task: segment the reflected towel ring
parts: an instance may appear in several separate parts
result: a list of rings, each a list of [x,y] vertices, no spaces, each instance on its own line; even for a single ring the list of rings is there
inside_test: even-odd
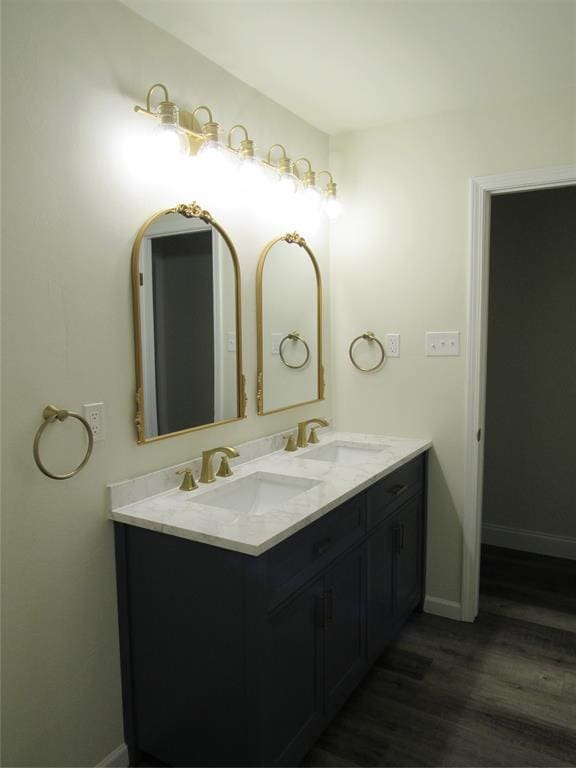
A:
[[[33,452],[35,461],[39,469],[47,476],[53,479],[59,480],[68,479],[76,475],[87,463],[92,453],[94,440],[92,431],[89,424],[80,414],[69,411],[65,409],[60,409],[52,405],[47,405],[43,412],[43,417],[44,421],[39,428],[34,439]],[[88,437],[88,447],[85,456],[79,465],[72,471],[66,474],[58,475],[51,472],[45,467],[40,458],[39,449],[40,438],[46,427],[57,420],[61,422],[69,417],[75,418],[80,421],[86,430]]]
[[[349,356],[352,363],[358,370],[365,372],[371,372],[377,370],[384,363],[385,353],[384,348],[382,344],[372,331],[368,331],[355,338],[351,343],[349,349]],[[369,342],[375,342],[379,347],[381,354],[380,360],[373,366],[368,368],[361,367],[355,360],[353,354],[353,349],[356,343],[361,340],[365,340]]]
[[[310,358],[310,350],[306,341],[302,338],[298,332],[292,331],[283,338],[279,346],[279,354],[282,361],[286,366],[292,369],[301,369],[307,364]],[[287,362],[283,354],[283,346],[288,339],[295,342],[300,342],[304,345],[306,352],[305,360],[300,365],[293,365]]]

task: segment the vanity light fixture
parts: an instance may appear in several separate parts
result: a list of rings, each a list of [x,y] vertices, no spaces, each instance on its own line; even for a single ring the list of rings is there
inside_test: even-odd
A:
[[[194,109],[191,115],[192,121],[197,120],[196,116],[199,111],[203,111],[207,112],[209,118],[207,122],[200,124],[201,134],[203,141],[198,151],[198,155],[211,156],[223,156],[225,149],[219,140],[220,125],[214,121],[211,109],[204,105],[200,105]]]
[[[154,132],[160,139],[162,155],[171,158],[197,154],[197,171],[207,173],[207,179],[214,180],[229,174],[232,165],[236,165],[242,185],[246,187],[259,186],[266,181],[266,169],[270,167],[275,173],[278,191],[287,204],[296,203],[296,208],[306,214],[324,212],[329,219],[334,220],[340,215],[342,206],[337,196],[335,183],[332,174],[328,171],[319,172],[328,174],[329,180],[322,194],[316,184],[316,174],[308,158],[302,157],[294,162],[289,158],[285,146],[278,143],[271,145],[265,160],[255,156],[254,143],[244,125],[236,124],[228,132],[226,145],[220,141],[220,126],[214,119],[210,108],[204,105],[198,106],[191,112],[182,112],[176,104],[170,100],[167,88],[161,83],[156,83],[149,90],[146,97],[146,107],[134,106],[134,110],[155,118],[158,122]],[[152,93],[159,88],[163,93],[163,98],[155,109],[151,105]],[[233,146],[233,135],[235,131],[243,131],[243,136],[238,147]],[[197,118],[198,112],[207,112],[207,122],[201,123]],[[306,164],[306,168],[301,172],[297,169],[300,163]],[[280,150],[280,155],[273,158],[274,150]]]
[[[160,83],[155,83],[148,91],[146,98],[146,107],[135,106],[134,111],[144,113],[157,119],[158,123],[154,130],[155,139],[160,146],[160,150],[164,156],[188,156],[190,149],[190,144],[187,131],[180,124],[179,109],[177,105],[170,100],[167,87]],[[163,90],[164,98],[159,103],[156,110],[152,109],[151,102],[152,94],[155,89]]]
[[[324,192],[323,207],[327,216],[331,221],[335,221],[341,216],[342,210],[342,204],[337,195],[337,186],[330,171],[324,170],[318,173],[318,176],[325,174],[329,176],[329,181],[326,185]]]
[[[297,159],[294,163],[296,174],[300,177],[298,170],[298,164],[302,162],[307,163],[307,170],[303,172],[301,179],[303,186],[303,196],[305,201],[314,208],[318,207],[319,208],[321,204],[321,196],[319,191],[316,186],[316,174],[313,170],[310,161],[305,156]]]
[[[249,138],[248,132],[245,126],[241,124],[236,124],[228,131],[227,145],[229,150],[236,153],[240,158],[239,171],[240,175],[245,185],[248,185],[252,183],[259,184],[264,181],[264,167],[262,161],[255,156],[253,140]],[[234,132],[240,130],[244,133],[244,137],[240,142],[238,150],[232,146],[232,137]]]
[[[299,181],[294,172],[294,165],[288,156],[285,147],[281,144],[274,144],[269,149],[266,162],[277,171],[277,182],[280,192],[289,194],[297,192],[299,185]],[[271,158],[274,148],[278,148],[282,151],[282,155],[275,161]]]

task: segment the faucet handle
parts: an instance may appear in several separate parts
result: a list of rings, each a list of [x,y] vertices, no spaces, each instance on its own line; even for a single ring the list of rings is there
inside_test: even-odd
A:
[[[225,454],[221,459],[220,465],[216,475],[220,477],[230,477],[233,473],[229,463],[228,457]]]
[[[194,478],[193,469],[187,468],[185,469],[179,470],[175,473],[178,475],[184,475],[182,482],[180,486],[180,490],[187,491],[191,491],[199,488]]]
[[[296,440],[293,434],[284,437],[286,444],[283,451],[292,452],[297,451],[297,447]]]
[[[316,444],[320,442],[319,439],[317,432],[318,427],[312,427],[310,431],[310,434],[308,438],[308,443],[312,444]]]

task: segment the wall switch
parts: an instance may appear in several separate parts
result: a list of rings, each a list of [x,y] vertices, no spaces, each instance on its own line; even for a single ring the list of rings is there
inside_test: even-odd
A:
[[[396,333],[387,333],[385,336],[385,353],[387,357],[400,357],[400,334]]]
[[[278,355],[279,353],[280,344],[283,338],[284,338],[284,334],[280,333],[271,333],[271,353]]]
[[[427,332],[425,335],[425,350],[427,356],[459,356],[460,352],[460,332]]]
[[[92,432],[95,441],[104,440],[105,436],[104,403],[100,402],[101,403],[83,404],[83,413],[84,417],[90,425]]]
[[[236,352],[236,334],[233,332],[228,332],[227,335],[227,351],[232,353]]]

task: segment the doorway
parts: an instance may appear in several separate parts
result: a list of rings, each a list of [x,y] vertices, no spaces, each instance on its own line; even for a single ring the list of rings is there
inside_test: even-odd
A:
[[[469,329],[468,349],[469,353],[466,453],[466,493],[463,523],[462,620],[473,621],[478,612],[480,552],[482,525],[487,380],[489,313],[490,249],[491,215],[496,196],[518,193],[528,194],[537,190],[555,190],[576,185],[576,166],[565,166],[557,168],[544,169],[473,179],[471,185],[471,217]],[[511,446],[508,456],[513,461],[514,452]]]

